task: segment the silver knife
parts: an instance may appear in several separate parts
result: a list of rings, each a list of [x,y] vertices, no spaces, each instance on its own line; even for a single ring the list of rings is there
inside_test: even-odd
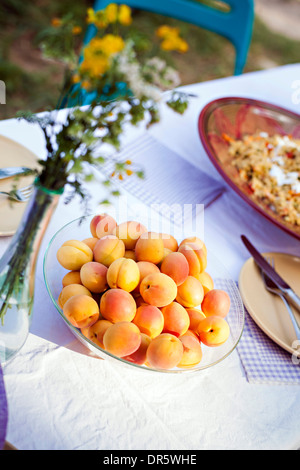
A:
[[[257,264],[264,272],[276,285],[282,292],[289,301],[300,311],[300,299],[290,286],[281,277],[272,267],[244,235],[242,235],[241,238],[244,244],[250,253]]]
[[[8,167],[4,168],[1,168],[0,171],[0,180],[3,179],[8,178],[22,174],[32,172],[32,169],[25,167]]]

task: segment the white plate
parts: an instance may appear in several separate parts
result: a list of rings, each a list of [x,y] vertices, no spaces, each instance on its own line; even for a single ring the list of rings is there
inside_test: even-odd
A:
[[[255,322],[264,332],[268,336],[276,343],[291,354],[295,353],[292,344],[297,338],[288,313],[283,301],[276,295],[270,293],[265,289],[259,268],[251,257],[244,265],[241,271],[239,279],[239,287],[242,298],[247,309],[250,315]],[[299,272],[300,274],[300,258],[292,255],[280,253],[266,253],[265,256],[273,257],[276,270],[287,283],[300,295]],[[296,309],[292,307],[299,325],[300,323],[300,314]]]
[[[20,144],[4,136],[0,136],[0,168],[19,166],[24,166],[32,169],[37,168],[37,156]],[[10,200],[4,195],[0,194],[0,236],[10,236],[14,234],[21,220],[26,207],[28,203],[15,202]],[[13,178],[8,178],[0,181],[0,191],[10,191],[14,183],[16,183]],[[17,187],[23,187],[31,184],[34,180],[34,176],[20,177],[17,182]]]

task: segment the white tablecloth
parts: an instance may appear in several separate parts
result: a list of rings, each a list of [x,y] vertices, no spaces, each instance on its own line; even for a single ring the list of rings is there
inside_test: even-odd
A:
[[[220,364],[199,374],[174,376],[155,374],[120,367],[107,361],[92,358],[80,352],[81,347],[64,324],[50,301],[43,281],[42,264],[44,252],[51,237],[64,224],[78,217],[78,200],[66,206],[62,199],[48,229],[40,251],[36,275],[36,293],[31,330],[27,342],[16,358],[3,369],[8,398],[9,416],[7,440],[20,449],[49,449],[144,450],[249,449],[291,449],[300,447],[299,402],[299,386],[249,385],[238,355],[236,351]],[[186,114],[181,117],[164,108],[161,123],[151,130],[152,135],[190,162],[214,176],[220,178],[202,148],[197,129],[198,116],[203,106],[211,100],[225,96],[244,96],[268,101],[295,111],[300,111],[295,84],[300,78],[300,64],[193,85],[187,89],[197,95]],[[247,234],[261,250],[285,252],[300,256],[300,242],[282,231],[246,205],[232,190],[228,189],[225,194],[205,210],[205,240],[209,248],[222,262],[236,281],[248,254],[239,240],[241,232]],[[0,133],[20,142],[39,155],[45,155],[42,135],[36,127],[15,119],[0,122]],[[97,213],[100,198],[99,187],[94,181],[89,188],[95,196],[91,204]],[[0,247],[2,252],[10,239],[0,239]],[[126,138],[132,138],[131,129]]]

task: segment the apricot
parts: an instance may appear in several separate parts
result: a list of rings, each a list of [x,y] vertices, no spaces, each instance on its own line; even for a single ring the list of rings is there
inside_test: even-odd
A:
[[[225,318],[229,312],[231,303],[228,293],[222,290],[218,289],[213,289],[208,292],[204,297],[201,307],[206,317],[211,316],[219,316]]]
[[[161,262],[157,265],[161,266],[161,265],[164,260],[168,255],[169,254],[173,252],[169,249],[164,247],[164,251],[163,256]]]
[[[169,304],[175,300],[177,293],[177,287],[174,280],[165,274],[161,273],[154,273],[150,274],[143,279],[140,285],[140,293],[146,303],[159,307],[163,307]]]
[[[200,340],[198,336],[195,331],[193,331],[190,329],[188,329],[186,333],[182,336],[191,336],[197,340],[199,343],[200,341]]]
[[[137,261],[147,261],[156,264],[160,263],[162,261],[164,254],[164,245],[162,240],[157,233],[153,232],[144,232],[137,241],[135,246],[135,250],[136,256]]]
[[[84,294],[89,296],[92,297],[92,295],[90,291],[84,286],[80,284],[69,284],[63,288],[58,298],[58,304],[62,309],[64,305],[68,299],[76,295]]]
[[[189,274],[189,266],[188,262],[186,258],[182,253],[176,252],[170,252],[164,259],[162,263],[160,268],[161,272],[167,275],[173,279],[177,286],[181,285],[187,278]]]
[[[90,292],[95,293],[101,293],[105,291],[108,287],[107,280],[107,276],[108,268],[102,264],[94,261],[92,261],[83,265],[80,270],[80,276],[82,284],[89,289]]]
[[[119,289],[108,289],[102,296],[100,302],[100,312],[103,318],[114,323],[128,321],[126,322],[130,322],[133,320],[136,313],[136,304],[134,299],[132,295],[126,291]]]
[[[125,252],[124,257],[128,259],[132,259],[132,260],[136,261],[136,257],[135,252],[134,250],[125,250]]]
[[[77,328],[86,328],[94,324],[98,320],[99,316],[99,307],[96,301],[90,296],[85,294],[81,295],[79,294],[69,298],[64,305],[63,310],[63,314],[71,324]]]
[[[174,236],[165,233],[161,233],[160,236],[161,237],[163,241],[164,247],[172,252],[176,252],[178,248],[178,243]]]
[[[147,350],[149,345],[151,341],[150,337],[143,333],[141,333],[141,343],[139,347],[135,352],[128,356],[124,356],[123,359],[135,364],[142,365],[146,362]]]
[[[93,251],[94,259],[95,261],[105,265],[108,268],[112,263],[114,261],[119,258],[124,257],[125,251],[125,246],[123,242],[113,235],[108,235],[98,240]]]
[[[207,264],[207,256],[205,250],[199,244],[186,242],[178,248],[178,252],[183,254],[186,258],[188,262],[189,266],[189,274],[192,276],[196,275],[206,270]]]
[[[69,240],[64,243],[57,251],[57,259],[60,264],[66,269],[72,271],[79,271],[83,264],[93,260],[93,251],[84,243],[80,241],[76,240]]]
[[[199,337],[201,342],[207,346],[212,347],[216,347],[224,344],[227,340],[230,334],[230,328],[226,320],[219,316],[209,316],[202,320],[199,324],[197,328],[197,333]]]
[[[196,278],[192,276],[188,276],[186,280],[177,288],[177,292],[176,301],[182,305],[187,308],[191,308],[199,306],[202,302],[204,297],[204,291],[201,283]]]
[[[172,302],[172,303],[162,308],[161,311],[164,319],[164,323],[163,332],[172,334],[175,336],[181,336],[188,331],[190,325],[190,321],[189,316],[186,310],[183,306],[176,302]]]
[[[113,234],[123,241],[125,246],[125,250],[134,250],[136,245],[137,241],[142,234],[147,232],[147,228],[139,222],[132,221],[128,221],[120,224],[114,229]]]
[[[199,309],[195,308],[187,308],[186,310],[189,316],[190,320],[190,325],[189,329],[196,332],[199,322],[205,318],[206,318],[205,314]]]
[[[180,245],[178,246],[180,247],[187,243],[190,243],[199,245],[204,251],[207,256],[207,248],[203,240],[196,236],[190,236],[192,237],[188,237],[181,241]]]
[[[147,352],[147,362],[149,366],[154,368],[163,370],[172,369],[177,366],[180,362],[182,358],[184,350],[182,342],[175,336],[171,334],[167,333],[163,333],[158,336],[152,340],[148,347]]]
[[[90,326],[86,328],[82,328],[81,331],[83,335],[98,346],[102,348],[103,349],[104,348],[103,339],[104,334],[106,331],[112,324],[111,322],[103,319],[99,319],[97,322]]]
[[[163,331],[164,325],[164,317],[160,309],[154,306],[150,305],[143,305],[138,307],[133,322],[135,324],[139,327],[140,331],[148,336],[152,339],[159,335]]]
[[[195,277],[200,281],[203,287],[204,291],[204,295],[208,292],[214,288],[214,282],[211,276],[206,272],[202,272],[194,276]]]
[[[108,285],[112,288],[119,288],[129,292],[133,291],[139,283],[140,279],[140,272],[136,262],[131,259],[122,258],[118,258],[110,265],[107,271],[107,279]]]
[[[114,218],[109,215],[105,213],[101,214],[100,214],[93,217],[90,223],[90,231],[92,235],[92,237],[97,238],[101,238],[104,236],[112,234],[113,231],[117,225],[117,223]]]
[[[176,367],[183,368],[191,368],[200,363],[202,359],[202,351],[201,344],[196,338],[189,334],[185,334],[179,338],[183,345],[183,355],[181,360]]]
[[[114,355],[118,357],[123,357],[131,355],[140,347],[142,338],[141,333],[139,329],[136,325],[131,322],[122,321],[114,324],[107,329],[104,334],[103,338],[103,342],[105,350]]]
[[[96,244],[99,239],[95,237],[89,237],[91,238],[87,238],[81,241],[86,244],[87,244],[92,251],[93,251]]]
[[[156,265],[153,263],[145,261],[138,261],[137,264],[140,274],[140,279],[139,283],[136,288],[134,292],[137,293],[141,292],[140,291],[140,285],[143,279],[148,275],[154,273],[158,273],[161,271],[160,270],[157,265]]]
[[[82,284],[81,282],[80,275],[80,271],[70,271],[63,277],[62,282],[62,286],[65,287],[68,285],[73,284]]]

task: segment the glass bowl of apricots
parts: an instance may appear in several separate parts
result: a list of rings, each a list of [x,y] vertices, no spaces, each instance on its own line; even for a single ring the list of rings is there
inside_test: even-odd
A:
[[[176,233],[161,233],[141,222],[133,220],[117,222],[111,215],[103,213],[75,220],[60,229],[49,243],[44,258],[44,277],[48,292],[56,309],[78,340],[88,348],[91,354],[102,358],[120,362],[128,366],[156,372],[169,373],[185,373],[203,370],[225,359],[236,347],[241,337],[244,325],[244,309],[237,285],[230,277],[226,271],[208,250],[204,242],[196,234],[186,234],[180,239],[176,238]]]

